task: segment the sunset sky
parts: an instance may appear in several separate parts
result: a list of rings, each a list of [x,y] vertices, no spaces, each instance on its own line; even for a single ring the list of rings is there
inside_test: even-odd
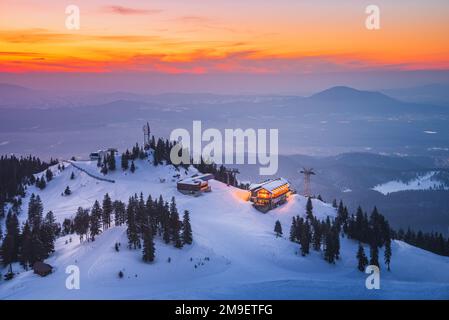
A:
[[[71,1],[51,0],[1,0],[0,5],[0,72],[5,73],[104,73],[125,72],[175,74],[224,74],[233,73],[256,74],[307,74],[323,72],[340,72],[372,70],[449,70],[449,0],[368,1],[284,0],[271,1],[249,0],[126,0],[75,0]],[[365,7],[373,3],[380,7],[381,29],[373,31],[365,29]],[[68,30],[65,26],[65,7],[72,3],[80,8],[81,30]]]

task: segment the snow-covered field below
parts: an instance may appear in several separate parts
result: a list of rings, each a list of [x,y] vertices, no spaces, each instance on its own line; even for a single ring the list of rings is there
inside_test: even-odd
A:
[[[408,182],[401,181],[397,180],[391,181],[376,186],[372,189],[386,195],[392,193],[401,191],[416,190],[424,190],[447,189],[440,181],[435,179],[436,172],[432,171],[421,176]]]
[[[45,212],[52,210],[59,221],[74,216],[78,206],[87,208],[108,193],[113,200],[119,199],[126,202],[131,195],[142,192],[157,198],[161,193],[166,201],[175,195],[179,211],[190,210],[194,242],[179,250],[156,239],[156,259],[152,264],[143,263],[140,250],[127,249],[126,227],[113,227],[105,231],[92,242],[81,243],[76,235],[65,236],[57,239],[55,252],[46,262],[54,266],[54,273],[42,278],[31,271],[24,271],[17,263],[13,269],[20,273],[12,281],[0,281],[0,299],[411,299],[449,299],[449,258],[436,255],[395,240],[392,245],[393,255],[390,273],[382,263],[380,290],[369,290],[364,286],[367,275],[357,270],[356,252],[358,244],[345,238],[341,238],[341,259],[334,265],[328,264],[319,252],[312,251],[309,256],[303,257],[298,253],[300,246],[287,240],[292,217],[305,214],[306,198],[294,194],[286,204],[265,214],[258,212],[245,199],[245,192],[213,180],[209,181],[213,191],[197,197],[180,194],[176,189],[176,180],[173,176],[179,173],[181,177],[192,174],[195,170],[177,172],[172,166],[154,166],[147,161],[136,161],[137,170],[134,174],[120,169],[106,176],[116,183],[97,180],[66,163],[66,169],[59,173],[54,167],[55,177],[42,192],[33,186],[28,189],[23,208],[27,207],[31,193],[39,194],[44,204]],[[66,289],[66,267],[76,265],[80,271],[80,290],[70,290]],[[313,200],[314,214],[321,219],[335,216],[335,209],[329,204]],[[78,161],[77,165],[95,175],[101,176],[95,163]],[[276,239],[273,230],[276,219],[281,222],[284,236]],[[67,185],[73,193],[69,197],[61,195]],[[122,243],[119,253],[113,247],[116,242]],[[26,219],[26,209],[19,215],[22,222]],[[123,272],[124,278],[118,278],[119,270]],[[72,170],[76,177],[70,181]]]

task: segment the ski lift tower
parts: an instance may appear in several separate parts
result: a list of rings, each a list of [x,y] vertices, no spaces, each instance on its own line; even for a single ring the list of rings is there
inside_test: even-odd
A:
[[[311,175],[316,175],[313,168],[304,168],[299,172],[304,175],[304,196],[306,197],[310,197],[311,195],[311,190],[310,183]]]
[[[147,150],[150,148],[150,137],[151,133],[149,124],[148,122],[143,126],[144,138],[144,149]]]

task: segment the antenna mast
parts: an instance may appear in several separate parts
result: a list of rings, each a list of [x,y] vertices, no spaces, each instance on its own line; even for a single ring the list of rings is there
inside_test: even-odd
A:
[[[299,172],[304,175],[304,196],[307,197],[311,197],[311,188],[310,184],[311,175],[316,175],[313,169],[314,168],[304,168]]]

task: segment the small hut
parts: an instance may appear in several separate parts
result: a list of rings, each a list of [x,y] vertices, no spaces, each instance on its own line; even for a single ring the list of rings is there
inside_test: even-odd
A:
[[[35,262],[33,265],[33,267],[34,273],[39,275],[43,277],[47,276],[47,275],[52,273],[52,266],[43,262]]]
[[[193,194],[198,195],[203,192],[210,192],[211,188],[207,182],[215,177],[211,174],[196,174],[191,177],[180,180],[177,184],[177,188],[179,192],[186,194]]]

